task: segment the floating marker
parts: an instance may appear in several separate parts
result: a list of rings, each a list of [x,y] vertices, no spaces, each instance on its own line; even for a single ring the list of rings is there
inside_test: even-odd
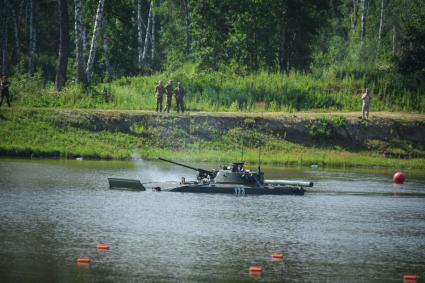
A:
[[[417,281],[417,275],[404,275],[403,278],[403,282],[406,283],[416,283]]]
[[[400,172],[396,172],[393,176],[393,182],[396,184],[402,184],[404,183],[406,178],[404,174]]]
[[[280,253],[272,253],[272,256],[271,254],[272,259],[282,259],[283,261],[284,255]]]
[[[98,244],[96,247],[97,250],[102,251],[106,251],[110,249],[110,247],[108,245],[104,244]]]
[[[249,272],[252,273],[260,273],[262,272],[262,268],[259,266],[253,266],[249,267]]]
[[[77,263],[82,264],[89,264],[91,261],[92,260],[88,257],[85,257],[81,258],[77,258]]]

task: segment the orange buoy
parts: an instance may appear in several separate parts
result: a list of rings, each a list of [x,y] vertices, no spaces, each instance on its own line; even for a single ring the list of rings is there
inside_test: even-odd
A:
[[[262,268],[259,266],[253,266],[249,267],[249,272],[252,273],[260,273],[262,272]]]
[[[280,253],[272,253],[271,257],[273,258],[271,259],[283,259],[284,257],[284,255]]]
[[[406,283],[416,283],[417,281],[417,275],[404,275],[403,278],[403,282]]]
[[[101,251],[105,251],[110,249],[110,247],[108,245],[104,244],[98,244],[96,247],[97,250]]]
[[[91,261],[92,260],[88,257],[85,257],[81,258],[77,258],[77,263],[82,264],[89,264]]]
[[[396,184],[402,184],[404,183],[406,178],[404,174],[400,172],[396,172],[393,176],[393,182]]]

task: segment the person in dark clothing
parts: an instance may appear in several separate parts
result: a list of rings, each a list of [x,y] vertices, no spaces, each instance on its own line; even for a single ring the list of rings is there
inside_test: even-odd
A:
[[[1,93],[0,108],[3,102],[3,99],[6,98],[7,103],[9,107],[11,107],[10,100],[9,90],[9,86],[10,84],[8,79],[7,76],[3,76],[2,78],[1,87]]]
[[[156,111],[158,112],[162,112],[163,101],[164,87],[161,80],[158,83],[158,84],[155,89],[156,91]]]
[[[184,96],[184,88],[182,87],[180,82],[178,82],[178,86],[177,87],[174,91],[176,100],[177,112],[180,112],[180,110],[183,114],[184,110],[184,100],[183,102]]]
[[[173,89],[172,82],[171,79],[165,87],[166,92],[167,96],[166,107],[164,111],[168,111],[166,112],[169,113],[171,106],[172,99],[173,93]]]

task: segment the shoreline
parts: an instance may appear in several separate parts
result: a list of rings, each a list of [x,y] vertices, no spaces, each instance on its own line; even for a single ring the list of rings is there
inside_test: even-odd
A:
[[[175,160],[195,162],[223,162],[242,159],[250,163],[258,162],[258,148],[261,147],[261,161],[263,165],[293,166],[307,166],[316,165],[332,168],[354,167],[365,168],[425,168],[425,151],[420,145],[425,139],[425,115],[421,114],[380,112],[372,113],[370,121],[360,121],[353,112],[322,113],[310,112],[282,113],[220,113],[192,112],[179,115],[172,114],[160,114],[150,111],[129,111],[88,109],[18,108],[0,110],[0,129],[2,136],[0,143],[0,157],[74,159],[80,157],[87,159],[105,159],[130,160],[134,154],[150,161],[159,156],[169,156]]]

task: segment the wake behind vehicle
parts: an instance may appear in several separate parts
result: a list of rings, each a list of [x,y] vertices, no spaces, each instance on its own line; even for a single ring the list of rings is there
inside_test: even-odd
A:
[[[159,160],[167,162],[190,169],[197,171],[198,173],[196,180],[192,181],[187,181],[184,177],[179,184],[173,187],[164,189],[160,187],[152,188],[157,191],[183,192],[190,193],[214,193],[244,195],[304,195],[306,187],[313,187],[313,182],[292,181],[284,180],[264,180],[264,173],[260,169],[256,172],[250,170],[246,170],[243,162],[237,162],[233,163],[229,166],[225,166],[220,169],[207,170],[193,167],[163,158],[159,158]],[[143,191],[145,188],[139,180],[108,178],[110,188],[125,188],[129,189],[138,188]]]

